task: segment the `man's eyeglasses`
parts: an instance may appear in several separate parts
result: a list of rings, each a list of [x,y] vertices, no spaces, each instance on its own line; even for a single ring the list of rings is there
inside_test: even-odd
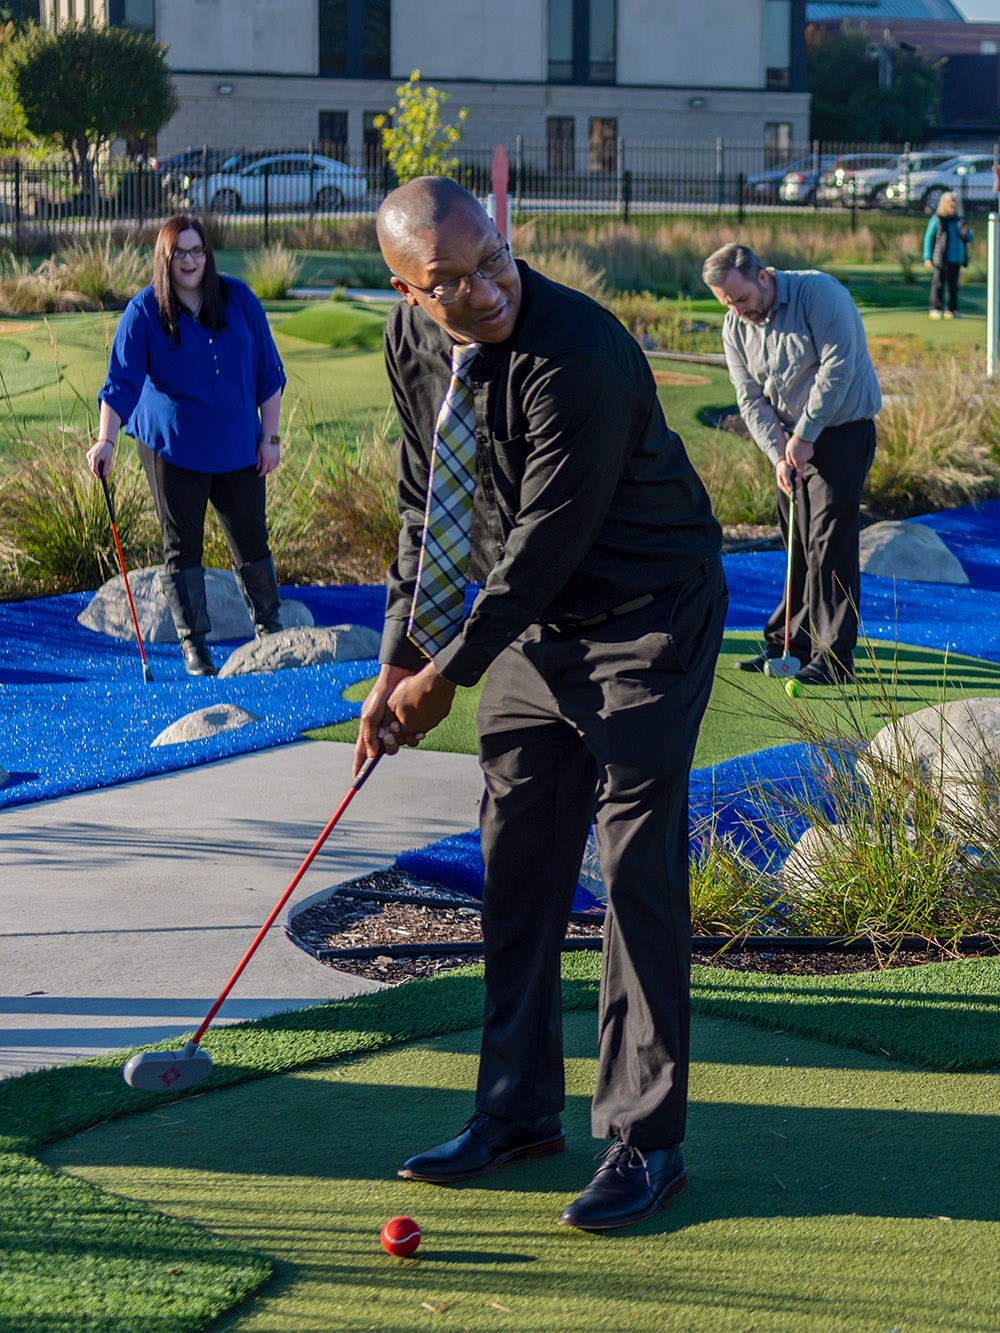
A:
[[[408,286],[443,305],[451,304],[467,296],[472,287],[472,279],[477,276],[489,280],[499,277],[506,269],[511,261],[510,247],[505,241],[500,247],[487,256],[473,272],[446,281],[430,289],[422,288],[396,274],[393,274]]]
[[[182,259],[186,257],[197,259],[204,257],[206,250],[205,245],[197,245],[186,249],[179,247],[175,248],[171,257],[173,259]]]

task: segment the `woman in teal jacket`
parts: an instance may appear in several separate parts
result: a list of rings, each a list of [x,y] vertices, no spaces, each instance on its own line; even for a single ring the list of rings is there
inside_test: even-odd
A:
[[[925,266],[933,270],[930,294],[929,318],[960,318],[957,307],[960,268],[966,265],[968,257],[968,242],[972,240],[972,233],[964,219],[958,215],[957,195],[946,191],[941,197],[936,212],[929,221],[924,235],[923,250]],[[942,298],[947,287],[948,304],[945,310]]]

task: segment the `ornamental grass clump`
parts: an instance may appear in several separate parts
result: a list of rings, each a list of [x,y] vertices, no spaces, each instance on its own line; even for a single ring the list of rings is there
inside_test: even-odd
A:
[[[284,244],[276,243],[265,247],[258,251],[250,252],[246,260],[245,277],[247,283],[260,300],[277,300],[286,298],[291,288],[295,286],[302,272],[302,263]]]
[[[16,445],[18,464],[0,474],[0,530],[5,535],[0,551],[0,580],[5,596],[49,595],[97,587],[117,572],[117,561],[101,487],[85,465],[85,453],[90,439],[81,428],[48,431]],[[116,527],[128,568],[138,568],[159,562],[159,538],[145,477],[132,451],[119,450],[108,482],[116,517]]]
[[[151,280],[152,266],[151,255],[132,240],[113,241],[110,236],[80,240],[61,248],[55,258],[65,272],[65,281],[72,290],[80,294],[91,308],[126,303]]]

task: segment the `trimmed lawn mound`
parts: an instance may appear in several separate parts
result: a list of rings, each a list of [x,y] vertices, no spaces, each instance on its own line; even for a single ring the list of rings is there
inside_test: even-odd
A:
[[[364,303],[329,300],[315,303],[281,321],[276,327],[283,333],[297,338],[335,348],[356,348],[374,350],[381,347],[385,313]]]

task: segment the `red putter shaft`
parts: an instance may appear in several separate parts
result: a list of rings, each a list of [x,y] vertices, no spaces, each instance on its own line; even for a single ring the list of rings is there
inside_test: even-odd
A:
[[[287,887],[250,945],[217,999],[184,1049],[187,1055],[196,1047],[256,950],[314,858],[354,797],[370,776],[382,755],[381,751],[366,763],[306,856]]]
[[[128,580],[124,558],[117,533],[112,502],[102,465],[98,473],[108,514],[112,534],[122,574],[141,659],[145,673],[148,669],[148,665],[145,655],[140,631],[132,597]]]

